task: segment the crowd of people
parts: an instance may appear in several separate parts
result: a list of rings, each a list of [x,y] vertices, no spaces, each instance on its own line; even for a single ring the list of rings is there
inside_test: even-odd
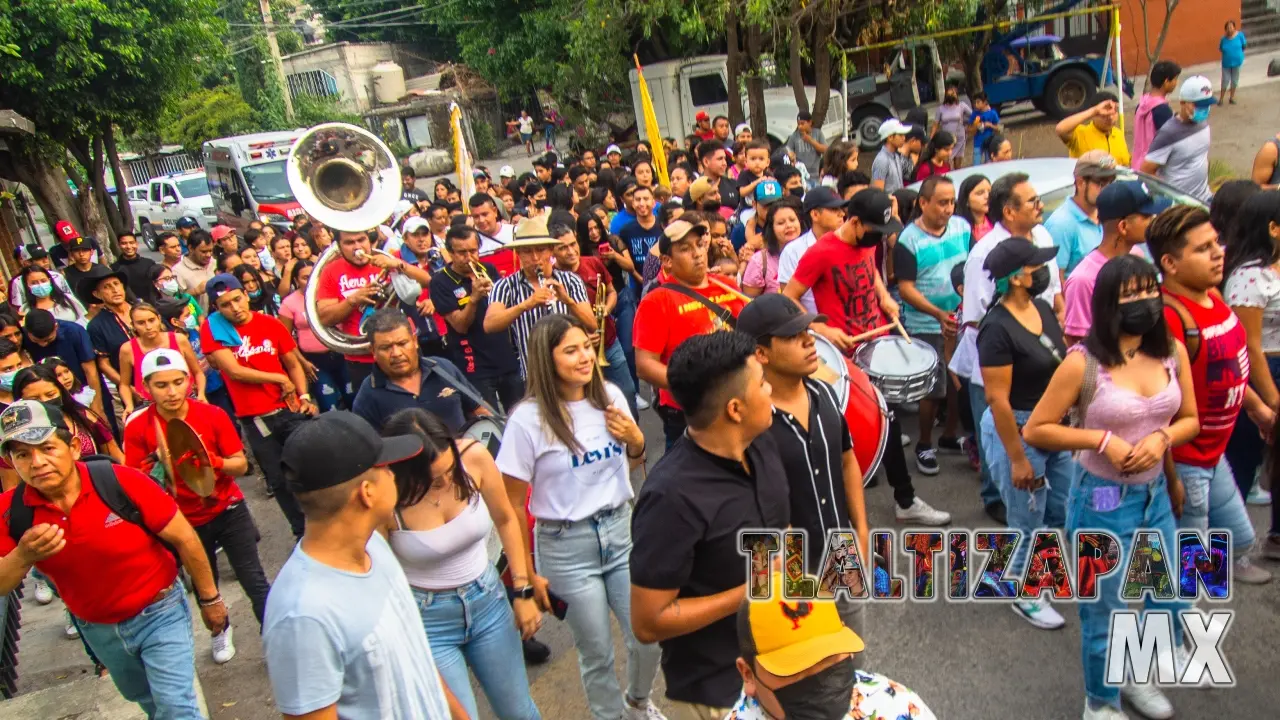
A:
[[[858,665],[864,604],[841,593],[831,602],[748,602],[740,529],[795,527],[810,535],[808,568],[817,575],[827,534],[847,532],[848,551],[870,558],[866,495],[877,483],[860,468],[843,400],[823,377],[819,341],[849,356],[871,336],[896,328],[937,355],[931,393],[888,410],[883,465],[901,523],[946,527],[952,516],[918,496],[911,474],[938,475],[940,450],[967,456],[986,515],[1026,537],[1040,528],[1105,528],[1127,543],[1136,529],[1231,529],[1237,582],[1268,583],[1244,502],[1271,502],[1259,484],[1280,396],[1280,169],[1210,191],[1207,172],[1209,81],[1157,62],[1138,112],[1132,157],[1108,96],[1055,128],[1075,162],[1073,195],[1048,217],[1031,178],[998,165],[954,183],[952,168],[1012,159],[1013,148],[986,98],[948,92],[933,122],[887,120],[868,176],[852,143],[825,139],[806,114],[777,151],[745,127],[701,114],[684,150],[665,142],[667,177],[658,175],[650,145],[538,157],[530,174],[477,169],[471,198],[441,180],[429,197],[408,169],[395,213],[375,229],[335,229],[299,213],[287,228],[255,221],[240,229],[185,218],[155,240],[160,262],[141,256],[136,236],[120,235],[117,261],[63,220],[54,249],[25,246],[0,319],[0,592],[31,579],[36,603],[63,602],[68,626],[98,670],[152,717],[199,717],[185,575],[219,664],[236,656],[215,553],[222,550],[258,619],[277,708],[290,717],[478,717],[472,675],[498,718],[539,718],[525,671],[551,652],[535,638],[548,612],[569,625],[592,718],[664,718],[651,696],[658,671],[665,675],[667,718],[933,717],[918,696]],[[1109,613],[1121,606],[1118,575],[1103,579],[1098,602],[1079,605],[1086,720],[1122,718],[1121,695],[1146,718],[1170,718],[1174,708],[1155,685],[1103,683]],[[257,551],[258,523],[276,521],[298,542],[272,583]],[[1034,628],[1061,629],[1068,621],[1045,599],[1009,597],[1012,608]],[[1118,170],[1132,164],[1210,205],[1172,205]],[[284,520],[252,517],[243,492],[258,474]],[[661,420],[665,449],[649,448],[637,421],[649,409]],[[186,424],[205,452],[170,452],[172,427]],[[1280,560],[1280,521],[1275,506],[1261,554]],[[616,677],[612,620],[622,629],[626,687]],[[533,121],[524,113],[514,125],[531,153]],[[898,414],[919,418],[912,454]],[[1012,559],[1011,576],[1028,562],[1025,542]],[[500,443],[468,432],[488,422]],[[631,477],[656,458],[637,491]]]

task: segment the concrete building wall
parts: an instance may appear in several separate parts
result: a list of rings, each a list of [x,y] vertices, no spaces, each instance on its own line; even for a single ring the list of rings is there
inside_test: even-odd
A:
[[[1182,0],[1175,9],[1161,54],[1162,58],[1173,60],[1183,67],[1220,59],[1218,45],[1223,33],[1223,25],[1229,18],[1239,22],[1241,15],[1241,0]],[[1147,55],[1143,50],[1144,24],[1149,30],[1150,47],[1154,48],[1165,18],[1165,4],[1157,0],[1148,0],[1145,22],[1141,4],[1135,0],[1121,0],[1121,46],[1125,64],[1123,69],[1126,75],[1145,75],[1149,70]]]
[[[286,75],[315,70],[323,70],[332,76],[346,106],[353,111],[361,113],[370,109],[374,104],[372,88],[372,68],[380,62],[393,60],[395,56],[395,46],[385,43],[348,43],[344,42],[305,50],[282,58]]]

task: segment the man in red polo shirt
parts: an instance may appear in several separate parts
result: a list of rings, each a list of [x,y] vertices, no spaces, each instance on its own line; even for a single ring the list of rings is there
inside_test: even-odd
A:
[[[35,566],[51,580],[79,626],[82,637],[108,670],[121,695],[140,705],[149,717],[202,718],[195,690],[194,650],[188,606],[171,545],[192,580],[204,625],[215,632],[227,625],[227,613],[199,538],[172,498],[154,480],[131,468],[109,465],[119,491],[137,511],[141,524],[125,519],[107,506],[85,463],[58,407],[24,399],[0,412],[0,449],[24,482],[0,496],[0,594],[11,592]]]
[[[415,265],[383,253],[374,253],[368,233],[341,231],[337,240],[340,255],[328,262],[319,274],[316,297],[319,323],[326,326],[332,326],[352,336],[358,336],[366,308],[374,304],[376,294],[389,284],[376,279],[385,270],[394,270],[403,273],[425,287],[430,283],[430,275]],[[371,353],[346,356],[351,385],[356,390],[372,370],[374,361]]]
[[[644,296],[636,311],[633,338],[635,349],[637,375],[659,390],[658,413],[662,419],[667,449],[685,432],[686,424],[683,411],[668,389],[667,364],[676,347],[689,337],[729,329],[745,303],[732,280],[720,279],[716,284],[708,279],[708,225],[679,219],[668,225],[658,243],[664,282]]]
[[[177,478],[169,478],[180,510],[194,527],[204,546],[216,583],[218,576],[215,552],[218,547],[223,549],[242,588],[252,604],[255,616],[261,624],[270,587],[257,552],[258,533],[241,491],[232,478],[247,473],[248,465],[237,429],[222,408],[188,398],[192,380],[180,353],[166,348],[152,351],[143,358],[140,373],[154,403],[133,416],[124,430],[125,463],[150,474],[159,460],[160,439],[168,422],[182,418],[204,442],[216,480],[213,493],[204,498]],[[214,636],[211,643],[213,658],[220,665],[235,657],[232,629],[229,623],[223,632]],[[174,464],[180,459],[171,457]]]

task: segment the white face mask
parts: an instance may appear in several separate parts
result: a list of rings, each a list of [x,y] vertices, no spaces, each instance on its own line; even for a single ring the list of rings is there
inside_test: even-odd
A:
[[[72,397],[83,406],[88,407],[96,397],[96,390],[86,386],[76,393]]]
[[[160,283],[160,290],[167,295],[172,296],[176,295],[179,290],[179,285],[177,279],[169,279]]]

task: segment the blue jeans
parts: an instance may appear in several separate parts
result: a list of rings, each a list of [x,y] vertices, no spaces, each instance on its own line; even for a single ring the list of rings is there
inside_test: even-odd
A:
[[[134,617],[112,624],[91,623],[77,618],[76,624],[85,640],[109,672],[113,682],[126,700],[138,703],[149,718],[160,720],[202,718],[194,688],[195,674],[193,635],[187,600],[182,585],[175,582],[166,596],[146,607]]]
[[[993,479],[987,460],[981,431],[974,435],[978,446],[980,465],[980,498],[984,507],[1001,500],[1001,491]],[[988,407],[985,397],[985,387],[979,384],[969,381],[969,391],[970,407],[975,423],[980,423]]]
[[[1139,529],[1159,531],[1166,558],[1176,558],[1176,526],[1163,473],[1146,485],[1125,485],[1093,475],[1078,465],[1068,500],[1067,529],[1069,534],[1086,530],[1104,530],[1117,537],[1121,545],[1121,561],[1116,570],[1098,580],[1098,600],[1079,600],[1082,643],[1082,657],[1086,695],[1096,702],[1119,706],[1119,688],[1104,684],[1110,620],[1112,612],[1124,609],[1128,602],[1119,597],[1133,549],[1133,532]],[[1184,601],[1156,600],[1148,595],[1144,601],[1145,610],[1162,610],[1172,612],[1175,618],[1190,606]],[[1118,489],[1120,501],[1114,509],[1096,508],[1094,502],[1098,491],[1105,488],[1113,492]],[[1183,644],[1183,625],[1174,621],[1175,644]],[[1177,563],[1170,561],[1171,582],[1176,583]]]
[[[617,339],[621,344],[634,386],[637,390],[640,386],[637,374],[633,340],[634,323],[637,301],[635,293],[629,280],[618,293],[618,300],[615,306],[614,315],[617,327]]]
[[[605,358],[610,364],[601,368],[605,379],[617,386],[626,399],[633,418],[638,421],[638,409],[636,403],[636,386],[633,381],[628,363],[620,340],[616,338],[614,342],[606,349]]]
[[[628,653],[627,674],[628,681],[627,696],[636,704],[643,704],[650,695],[661,654],[658,644],[645,645],[637,642],[631,629],[629,556],[632,546],[630,527],[631,513],[629,503],[576,522],[537,520],[535,537],[536,562],[539,573],[547,578],[551,590],[568,602],[567,620],[574,638],[582,680],[592,715],[597,720],[615,720],[623,716],[624,707],[614,668],[614,650],[609,615],[611,609],[621,630]]]
[[[1260,437],[1257,427],[1243,410],[1239,414],[1234,430],[1229,440],[1225,456],[1240,490],[1241,494],[1247,494],[1253,483],[1257,470],[1263,463],[1266,453],[1270,451]],[[1271,506],[1271,517],[1270,534],[1280,534],[1280,502],[1273,502]],[[1268,356],[1267,361],[1269,370],[1273,379],[1280,384],[1280,356]]]
[[[1182,516],[1179,520],[1179,528],[1202,530],[1215,529],[1231,530],[1233,547],[1239,551],[1247,551],[1254,543],[1256,536],[1231,468],[1224,456],[1212,469],[1178,463],[1174,466],[1186,490]]]
[[[1033,534],[1037,529],[1060,528],[1065,524],[1066,502],[1074,471],[1074,464],[1069,451],[1049,452],[1028,445],[1021,440],[1024,452],[1036,476],[1045,478],[1045,485],[1034,491],[1021,490],[1012,485],[1012,463],[997,432],[992,411],[988,408],[982,416],[980,428],[981,443],[991,475],[998,485],[1007,513],[1007,527],[1019,531],[1021,538],[1010,561],[1008,574],[1021,576],[1026,563]],[[1029,419],[1031,412],[1014,410],[1014,418],[1020,428]]]
[[[522,651],[521,639],[505,589],[495,569],[490,565],[478,579],[464,586],[446,591],[413,590],[438,670],[449,688],[467,710],[468,717],[479,718],[475,698],[468,675],[468,667],[475,674],[495,714],[502,720],[538,720],[541,716],[531,697]]]
[[[348,373],[343,356],[328,351],[327,353],[304,353],[304,357],[316,367],[318,377],[311,384],[311,391],[321,413],[340,407],[351,407],[353,400],[353,394],[348,377]]]

